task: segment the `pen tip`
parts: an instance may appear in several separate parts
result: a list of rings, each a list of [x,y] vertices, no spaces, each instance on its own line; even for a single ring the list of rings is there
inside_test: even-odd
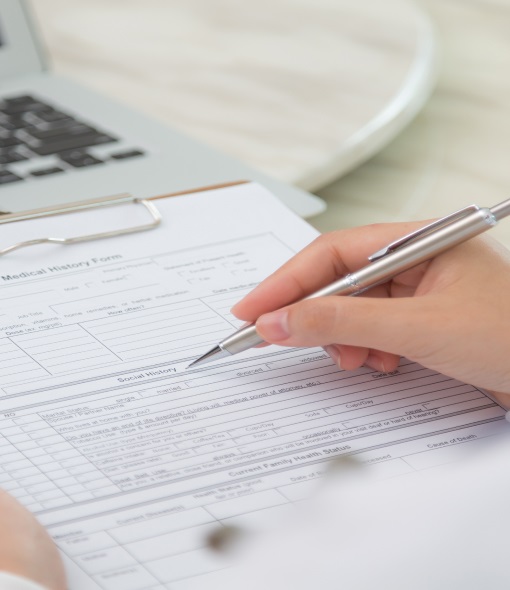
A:
[[[231,354],[219,346],[216,346],[210,350],[187,366],[186,370],[192,367],[211,362],[230,356]]]

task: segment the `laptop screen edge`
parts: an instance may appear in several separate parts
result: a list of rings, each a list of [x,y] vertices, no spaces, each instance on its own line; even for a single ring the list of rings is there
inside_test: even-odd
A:
[[[30,14],[30,9],[26,0],[0,0],[0,32],[2,40],[0,47],[0,81],[28,74],[39,73],[46,69],[44,53],[36,32],[36,27]]]

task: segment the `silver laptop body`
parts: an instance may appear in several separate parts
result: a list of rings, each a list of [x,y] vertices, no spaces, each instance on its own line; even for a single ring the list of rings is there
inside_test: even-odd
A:
[[[303,217],[315,215],[325,209],[323,201],[304,191],[269,177],[232,158],[199,143],[160,123],[48,71],[24,2],[20,0],[0,0],[0,212],[13,212],[127,192],[139,197],[144,197],[237,180],[255,180],[265,185],[286,204]]]

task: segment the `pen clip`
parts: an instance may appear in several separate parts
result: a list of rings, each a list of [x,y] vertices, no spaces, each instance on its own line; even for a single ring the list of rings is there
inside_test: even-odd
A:
[[[463,218],[471,213],[480,209],[479,205],[470,205],[453,213],[435,221],[409,234],[404,236],[393,242],[369,256],[368,258],[370,262],[376,261],[396,251],[402,247],[420,238],[433,232],[438,229],[449,225],[453,222]]]

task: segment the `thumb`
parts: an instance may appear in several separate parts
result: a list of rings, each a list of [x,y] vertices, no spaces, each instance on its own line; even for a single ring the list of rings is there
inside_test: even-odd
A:
[[[342,344],[380,350],[403,356],[418,357],[422,355],[424,347],[429,348],[435,344],[429,339],[437,339],[440,335],[434,325],[434,309],[438,307],[426,303],[425,297],[415,298],[383,298],[330,296],[302,301],[277,311],[263,315],[256,322],[257,333],[266,341],[278,345],[302,347],[323,346],[330,344]]]

